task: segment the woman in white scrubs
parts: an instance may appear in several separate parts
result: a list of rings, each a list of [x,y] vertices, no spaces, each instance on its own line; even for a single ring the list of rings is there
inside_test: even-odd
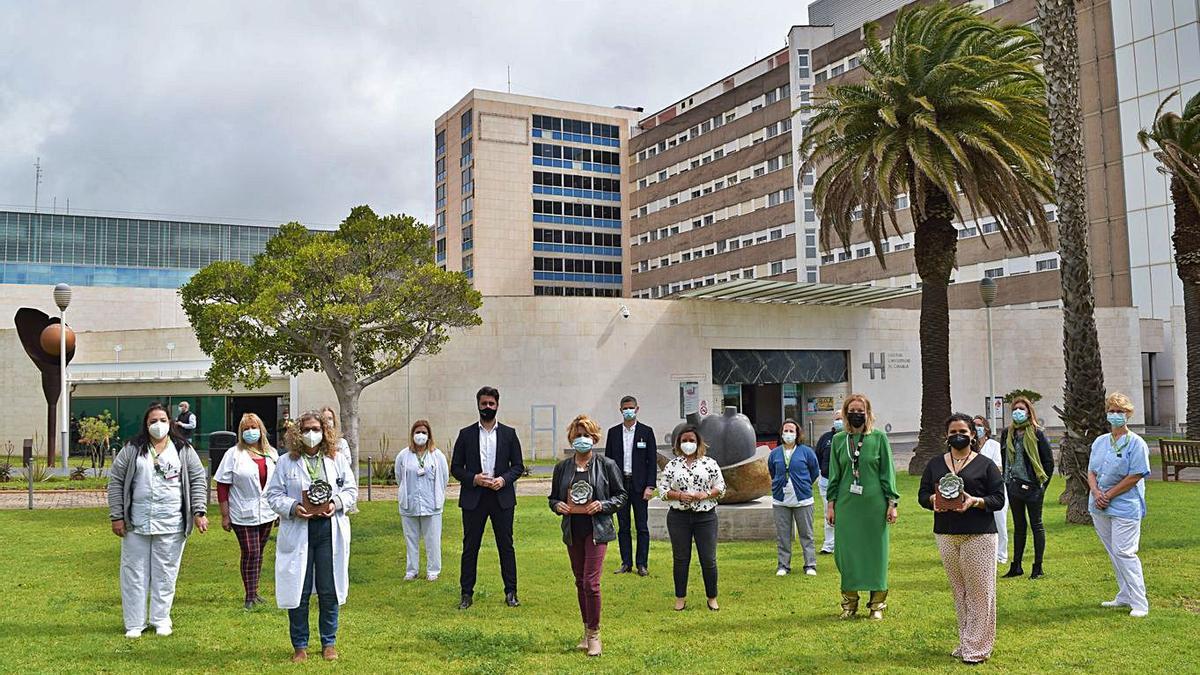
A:
[[[992,461],[1003,472],[1003,460],[1001,447],[998,441],[991,437],[991,429],[989,421],[985,417],[977,415],[973,419],[973,423],[979,443],[979,454]],[[997,564],[1007,564],[1008,560],[1007,550],[1008,546],[1007,525],[1008,506],[1006,496],[1004,506],[993,514],[995,519],[998,537],[997,542]]]

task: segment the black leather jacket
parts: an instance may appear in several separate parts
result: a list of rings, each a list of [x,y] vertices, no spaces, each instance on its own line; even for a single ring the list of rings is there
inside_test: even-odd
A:
[[[598,544],[611,542],[616,539],[616,531],[613,522],[612,514],[619,510],[628,500],[621,469],[614,461],[594,453],[589,465],[589,480],[593,486],[593,498],[602,504],[602,511],[592,516],[592,529],[594,542]],[[549,508],[562,519],[561,525],[564,544],[571,545],[571,534],[569,517],[560,515],[555,509],[559,502],[568,502],[569,489],[575,474],[575,459],[570,457],[556,464],[553,474],[552,490],[549,496]]]

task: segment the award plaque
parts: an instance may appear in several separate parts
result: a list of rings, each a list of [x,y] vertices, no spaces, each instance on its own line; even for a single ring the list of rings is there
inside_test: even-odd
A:
[[[586,505],[592,500],[593,492],[593,488],[591,484],[585,480],[578,480],[569,487],[570,511],[573,514],[584,514]]]
[[[953,473],[946,473],[939,481],[933,497],[935,510],[944,511],[957,510],[965,500],[964,482],[961,477]]]
[[[303,506],[305,510],[311,513],[315,513],[319,511],[324,511],[325,505],[329,503],[332,498],[332,487],[327,481],[320,479],[316,479],[310,484],[309,488],[303,491]]]

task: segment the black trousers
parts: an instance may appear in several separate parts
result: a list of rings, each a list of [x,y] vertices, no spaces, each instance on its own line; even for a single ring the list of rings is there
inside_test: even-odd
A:
[[[1046,542],[1043,515],[1044,489],[1040,488],[1027,497],[1023,497],[1015,490],[1008,488],[1007,493],[1014,524],[1013,555],[1010,562],[1014,566],[1021,566],[1028,530],[1032,528],[1034,551],[1034,565],[1041,566]]]
[[[517,570],[513,538],[513,524],[515,509],[505,509],[500,506],[495,492],[490,490],[483,493],[476,508],[462,511],[464,536],[460,572],[460,586],[463,594],[473,594],[476,581],[478,556],[487,521],[491,519],[494,536],[498,552],[505,593],[517,593]]]
[[[633,492],[632,476],[625,476],[624,483],[628,498],[627,503],[617,511],[617,516],[619,528],[618,540],[622,565],[632,567],[634,563],[630,516],[631,508],[633,513],[633,523],[637,532],[636,563],[638,567],[647,567],[650,542],[650,537],[648,525],[648,504],[643,498],[642,492]]]
[[[673,573],[676,598],[686,597],[690,567],[692,544],[694,540],[700,562],[706,597],[716,599],[718,576],[716,555],[718,522],[716,510],[701,512],[671,508],[667,515],[667,527],[672,546],[673,556]]]

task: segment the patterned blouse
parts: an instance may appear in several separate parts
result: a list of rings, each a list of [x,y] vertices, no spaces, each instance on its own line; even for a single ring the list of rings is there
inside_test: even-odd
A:
[[[726,487],[722,473],[716,461],[708,457],[698,457],[690,467],[685,458],[681,456],[671,459],[659,476],[658,489],[660,497],[667,501],[671,508],[681,510],[710,511],[716,507],[718,500],[726,494]],[[666,500],[667,491],[708,492],[715,488],[719,491],[716,498],[703,499],[692,503],[686,503],[676,500]]]

